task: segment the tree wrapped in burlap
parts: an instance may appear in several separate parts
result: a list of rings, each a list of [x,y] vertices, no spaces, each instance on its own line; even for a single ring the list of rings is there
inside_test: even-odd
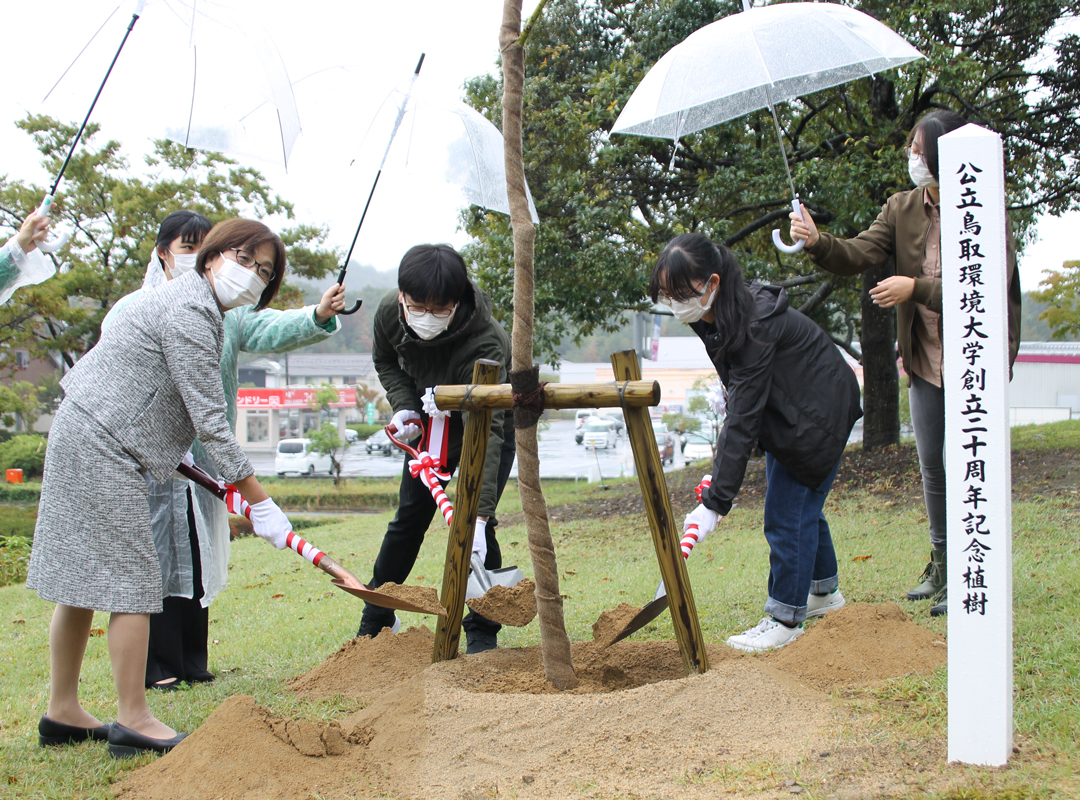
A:
[[[500,34],[503,80],[502,110],[506,176],[514,249],[514,320],[512,334],[512,364],[511,381],[516,395],[533,395],[539,386],[538,369],[533,363],[534,296],[534,228],[529,210],[522,154],[522,114],[525,66],[523,37],[521,31],[521,0],[505,0]],[[573,689],[578,683],[572,664],[570,641],[566,632],[556,556],[548,522],[547,509],[540,482],[536,415],[515,408],[515,420],[519,492],[525,517],[531,558],[534,571],[543,663],[547,679],[559,690]],[[544,6],[542,1],[534,13],[534,20]]]

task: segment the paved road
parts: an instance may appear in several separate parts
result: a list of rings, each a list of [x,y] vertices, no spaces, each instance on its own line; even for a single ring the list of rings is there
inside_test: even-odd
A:
[[[548,429],[540,433],[539,448],[542,478],[600,479],[617,477],[621,474],[632,474],[633,456],[627,439],[623,436],[618,438],[616,447],[610,450],[586,448],[574,442],[575,423],[571,420],[558,420],[552,422]],[[367,455],[361,443],[351,448],[345,459],[343,476],[385,477],[401,475],[403,456]],[[257,475],[274,475],[273,455],[253,455],[251,459]],[[681,454],[676,447],[676,460],[674,465],[665,467],[666,472],[682,466]],[[516,462],[511,475],[515,478],[517,467]]]

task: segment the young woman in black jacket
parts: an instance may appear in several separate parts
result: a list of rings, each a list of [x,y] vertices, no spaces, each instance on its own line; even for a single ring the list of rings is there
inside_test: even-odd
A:
[[[711,486],[702,494],[702,503],[685,518],[684,529],[695,523],[703,539],[729,511],[745,475],[746,464],[757,443],[765,450],[767,482],[763,528],[770,547],[770,571],[765,616],[756,626],[727,640],[728,645],[751,653],[783,646],[801,634],[803,620],[845,605],[838,587],[837,561],[823,508],[853,424],[862,416],[858,380],[833,343],[817,324],[789,306],[783,289],[745,281],[737,260],[729,249],[697,234],[682,234],[668,243],[658,260],[648,286],[652,300],[663,302],[702,339],[727,392],[726,418],[718,436]]]

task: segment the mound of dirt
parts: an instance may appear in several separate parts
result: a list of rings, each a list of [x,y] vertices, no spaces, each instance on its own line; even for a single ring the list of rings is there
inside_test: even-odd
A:
[[[467,600],[468,606],[477,613],[495,622],[516,627],[523,627],[531,622],[537,614],[535,595],[535,582],[525,577],[512,587],[493,585],[483,596]]]
[[[319,721],[283,719],[244,696],[227,700],[171,754],[122,777],[115,790],[120,797],[148,800],[291,798],[365,798],[389,795],[402,798],[547,797],[579,796],[586,787],[604,796],[712,798],[724,790],[725,776],[744,774],[747,764],[768,764],[768,778],[754,779],[746,796],[773,797],[790,789],[779,784],[791,774],[841,797],[885,796],[892,790],[902,793],[906,759],[943,760],[942,743],[919,738],[899,748],[881,748],[880,733],[805,682],[821,682],[814,669],[837,671],[833,685],[861,684],[906,670],[929,671],[945,652],[892,605],[854,606],[830,613],[782,651],[764,656],[749,656],[721,645],[709,646],[710,671],[685,678],[676,643],[623,641],[601,650],[592,642],[573,643],[573,662],[581,685],[572,692],[558,692],[545,680],[539,648],[501,649],[431,665],[432,632],[417,628],[353,640],[290,686],[307,696],[345,695],[365,700],[362,710],[337,719]]]
[[[410,603],[422,612],[437,615],[446,616],[447,612],[440,602],[435,588],[409,585],[402,585],[392,582],[387,582],[378,587],[374,591],[392,598]]]
[[[614,609],[605,610],[592,625],[593,636],[596,647],[601,650],[609,647],[632,619],[641,612],[643,608],[626,603],[621,603]]]
[[[896,603],[871,604],[855,603],[831,612],[815,623],[797,641],[798,649],[789,646],[768,654],[766,658],[770,665],[821,688],[863,685],[906,674],[929,672],[947,661],[946,641],[937,634],[914,623]]]

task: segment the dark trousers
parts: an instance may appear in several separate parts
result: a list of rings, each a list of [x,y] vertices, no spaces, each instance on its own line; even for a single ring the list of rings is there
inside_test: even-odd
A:
[[[188,509],[189,545],[191,549],[193,569],[193,598],[171,597],[163,598],[163,612],[150,615],[149,636],[145,683],[147,687],[170,678],[188,682],[209,681],[215,677],[207,670],[208,608],[202,607],[200,600],[203,596],[200,553],[193,510],[189,494]]]
[[[438,509],[429,489],[419,477],[414,478],[410,473],[406,454],[399,491],[399,506],[394,518],[389,524],[374,566],[373,577],[369,584],[373,589],[387,582],[405,583],[414,565],[426,533]],[[513,464],[516,450],[514,439],[502,443],[497,482],[497,503],[505,487]],[[485,560],[485,569],[496,569],[502,566],[501,550],[496,537],[497,518],[490,517],[486,528],[487,554]],[[365,603],[362,625],[366,628],[377,625],[376,630],[393,625],[394,611]],[[467,633],[476,632],[496,634],[501,629],[500,625],[470,610],[463,620],[462,627]],[[452,474],[460,457],[460,453],[451,456],[448,472]]]

